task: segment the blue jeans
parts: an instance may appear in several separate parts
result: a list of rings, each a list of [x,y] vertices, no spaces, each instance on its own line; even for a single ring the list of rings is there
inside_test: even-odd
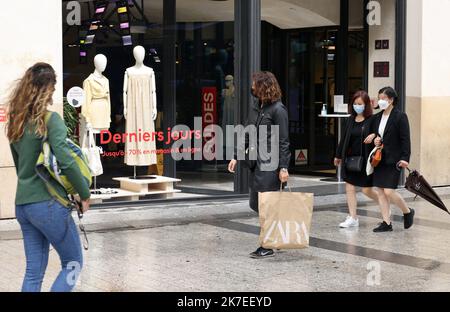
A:
[[[79,235],[74,221],[71,215],[71,211],[54,200],[48,201],[16,206],[16,217],[22,229],[26,259],[26,272],[22,288],[22,292],[40,292],[48,262],[50,244],[54,247],[60,258],[62,268],[51,289],[52,292],[70,292],[74,287],[79,276],[83,263],[82,250]]]

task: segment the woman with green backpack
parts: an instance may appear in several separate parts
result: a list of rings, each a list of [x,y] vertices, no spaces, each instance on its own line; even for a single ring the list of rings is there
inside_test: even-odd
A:
[[[83,264],[82,250],[77,228],[71,215],[71,209],[68,205],[64,205],[58,198],[69,198],[63,185],[54,189],[56,193],[51,193],[47,184],[37,172],[36,165],[42,154],[42,149],[44,141],[49,145],[52,154],[57,160],[60,171],[71,184],[79,195],[82,201],[81,209],[83,213],[88,211],[90,194],[89,188],[90,182],[81,171],[67,140],[67,129],[61,117],[56,113],[48,113],[47,106],[51,105],[56,83],[56,75],[54,70],[48,63],[37,63],[26,71],[25,75],[19,80],[8,101],[8,123],[6,129],[18,177],[18,181],[16,197],[16,216],[23,233],[26,261],[26,272],[22,288],[23,292],[40,292],[48,261],[50,244],[54,247],[60,258],[62,268],[51,289],[56,292],[68,292],[74,288]]]

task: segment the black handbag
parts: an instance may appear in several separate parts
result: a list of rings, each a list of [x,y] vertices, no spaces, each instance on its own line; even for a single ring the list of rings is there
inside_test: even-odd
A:
[[[355,156],[347,157],[345,161],[345,166],[347,171],[352,172],[361,172],[363,168],[364,161],[363,152],[363,136],[364,126],[362,127],[361,136],[362,139],[361,144],[361,151],[360,156]]]

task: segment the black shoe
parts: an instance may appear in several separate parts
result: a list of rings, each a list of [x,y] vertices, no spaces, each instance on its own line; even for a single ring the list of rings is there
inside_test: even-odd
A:
[[[376,228],[372,231],[376,233],[387,232],[392,232],[393,230],[392,222],[389,226],[386,222],[384,222],[380,224],[379,227]]]
[[[404,228],[407,229],[411,228],[412,227],[414,222],[415,210],[411,208],[410,209],[410,213],[408,214],[404,214]]]
[[[263,258],[272,257],[274,256],[274,251],[270,249],[266,249],[262,247],[260,247],[254,252],[250,254],[250,257],[255,259],[259,259]]]

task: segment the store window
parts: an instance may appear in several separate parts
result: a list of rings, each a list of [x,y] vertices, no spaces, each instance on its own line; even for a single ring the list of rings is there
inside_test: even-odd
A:
[[[235,102],[234,85],[234,22],[218,22],[212,21],[210,22],[179,23],[177,45],[177,123],[187,125],[193,129],[195,118],[202,118],[203,126],[213,123],[218,125],[225,131],[227,125],[234,125]],[[197,192],[207,192],[213,189],[220,192],[232,192],[234,187],[234,177],[227,172],[227,159],[210,161],[204,160],[184,160],[177,162],[177,175],[182,181],[180,185],[195,188]],[[209,95],[213,102],[213,106],[204,101]],[[225,154],[226,145],[224,140],[222,148]]]
[[[95,145],[100,147],[102,171],[95,179],[93,194],[103,199],[119,197],[123,200],[172,196],[172,183],[154,183],[155,191],[145,189],[145,181],[163,176],[163,158],[169,156],[164,150],[169,128],[164,123],[164,109],[168,104],[164,96],[168,92],[163,83],[165,68],[176,63],[176,79],[172,88],[177,97],[175,116],[177,124],[185,125],[194,131],[194,117],[202,118],[206,114],[202,105],[202,95],[206,92],[213,92],[215,96],[212,122],[219,124],[234,124],[233,116],[234,26],[234,11],[233,2],[176,0],[176,11],[164,12],[164,0],[149,0],[121,1],[81,1],[81,25],[70,26],[63,20],[64,30],[64,94],[76,86],[84,88],[86,98],[82,107],[73,107],[70,102],[65,104],[65,117],[72,139],[86,146],[89,130],[93,130]],[[233,176],[225,172],[225,161],[208,161],[180,160],[176,165],[179,182],[177,188],[185,192],[201,193],[233,191]],[[164,13],[175,16],[177,23],[168,27],[176,30],[176,59],[169,59],[164,53],[165,40],[163,23]],[[122,179],[132,179],[131,184],[122,192],[128,182]],[[66,10],[67,1],[63,1],[63,10]]]

